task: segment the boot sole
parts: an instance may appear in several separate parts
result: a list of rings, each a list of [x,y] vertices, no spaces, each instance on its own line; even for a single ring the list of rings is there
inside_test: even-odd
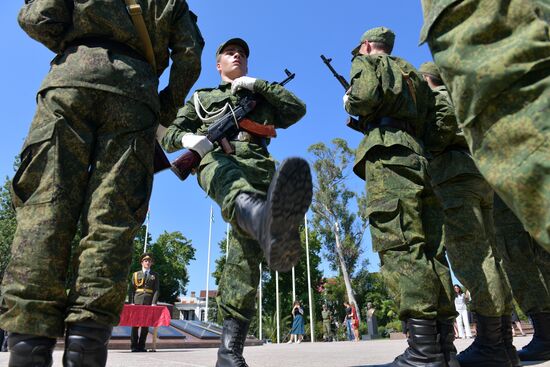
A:
[[[267,262],[271,269],[283,272],[288,271],[299,262],[302,249],[299,228],[312,201],[312,178],[309,164],[302,158],[293,157],[283,161],[273,180],[275,185],[271,194],[271,221],[270,226],[271,240],[269,252],[265,254]]]

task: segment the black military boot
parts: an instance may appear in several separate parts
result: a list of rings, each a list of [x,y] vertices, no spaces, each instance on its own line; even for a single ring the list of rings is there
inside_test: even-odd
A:
[[[539,361],[550,360],[550,313],[537,313],[529,315],[533,323],[534,330],[534,334],[531,342],[522,348],[518,353],[520,360],[525,361]]]
[[[522,366],[521,362],[518,355],[517,351],[513,344],[512,324],[512,320],[511,316],[501,316],[502,324],[502,333],[504,345],[509,359],[513,367],[518,367]]]
[[[76,323],[68,325],[65,341],[65,352],[63,356],[63,367],[105,367],[107,359],[107,346],[111,335],[112,327],[105,326],[92,321],[87,321],[82,323]]]
[[[249,322],[239,321],[233,318],[224,319],[221,340],[221,344],[218,351],[218,355],[216,367],[248,367],[242,354],[249,326]]]
[[[445,357],[446,363],[448,367],[461,367],[456,357],[457,351],[454,345],[455,336],[454,333],[453,320],[439,320],[437,323],[438,330],[440,335],[441,350]]]
[[[474,341],[467,349],[460,353],[457,357],[461,367],[513,367],[509,358],[503,341],[502,328],[502,322],[501,317],[486,317],[476,313],[477,319],[477,333]]]
[[[312,184],[310,168],[307,162],[300,158],[290,158],[283,161],[274,176],[269,187],[266,200],[247,193],[240,193],[237,197],[235,203],[235,214],[237,222],[240,228],[258,241],[263,251],[265,259],[271,269],[281,271],[288,271],[298,263],[301,252],[301,244],[299,230],[312,199]]]
[[[390,364],[380,365],[375,367],[446,367],[445,355],[442,352],[437,326],[436,320],[416,319],[407,319],[408,336],[408,347],[403,354],[399,356]]]
[[[51,338],[27,334],[20,334],[11,332],[13,333],[9,333],[8,344],[10,352],[9,367],[49,367],[53,365],[52,354],[56,342],[56,338]]]

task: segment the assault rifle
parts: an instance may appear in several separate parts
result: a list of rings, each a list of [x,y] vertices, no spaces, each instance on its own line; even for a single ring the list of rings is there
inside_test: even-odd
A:
[[[220,145],[226,154],[231,154],[235,152],[229,140],[235,138],[242,130],[254,136],[266,138],[276,137],[276,133],[274,125],[263,125],[246,118],[247,114],[255,108],[258,102],[257,97],[253,94],[240,99],[232,110],[222,116],[208,127],[206,137],[211,143]],[[196,151],[188,150],[171,163],[171,170],[183,181],[198,167],[201,160],[200,156]],[[287,78],[278,83],[283,86],[294,78],[295,74],[286,69],[285,70]]]
[[[343,87],[347,93],[348,89],[349,91],[350,86],[349,82],[333,68],[331,64],[332,58],[327,58],[323,55],[320,55],[322,60],[332,73],[333,75]],[[347,122],[346,120],[346,125],[351,128],[359,132],[363,133],[363,131],[360,127],[359,121],[356,118],[349,116]]]

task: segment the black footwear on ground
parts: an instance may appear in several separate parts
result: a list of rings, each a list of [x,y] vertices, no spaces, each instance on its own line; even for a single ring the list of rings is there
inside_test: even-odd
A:
[[[457,357],[461,367],[512,367],[512,364],[508,356],[503,339],[502,326],[502,321],[501,317],[487,317],[477,314],[477,334],[473,343],[467,349],[460,353]]]
[[[53,365],[52,354],[57,339],[26,334],[11,333],[9,334],[8,340],[8,344],[10,352],[9,367],[49,367]]]
[[[240,321],[233,318],[224,319],[220,346],[218,352],[216,367],[248,367],[243,356],[243,351],[249,326],[249,322]]]
[[[454,338],[455,340],[453,322],[452,320],[442,320],[437,322],[438,331],[440,335],[441,350],[445,357],[446,362],[448,367],[461,367],[456,357],[457,353],[456,347],[454,345]]]
[[[312,199],[312,182],[310,169],[308,163],[303,159],[294,157],[284,160],[275,174],[270,185],[265,199],[246,193],[241,193],[237,196],[235,204],[235,213],[237,222],[240,228],[258,241],[263,251],[265,259],[272,270],[283,271],[288,271],[297,264],[302,251],[300,237],[299,228],[303,221]]]
[[[63,367],[105,367],[107,359],[107,346],[111,335],[112,327],[101,325],[91,321],[80,323],[70,324],[67,328],[65,340],[65,351],[63,357]]]
[[[523,361],[539,361],[550,360],[550,313],[537,313],[529,315],[533,323],[534,330],[534,334],[531,342],[518,351],[519,358]]]
[[[517,351],[513,344],[512,324],[512,320],[511,316],[501,316],[502,326],[502,332],[504,345],[509,359],[513,367],[518,367],[522,366],[521,362],[518,355]]]

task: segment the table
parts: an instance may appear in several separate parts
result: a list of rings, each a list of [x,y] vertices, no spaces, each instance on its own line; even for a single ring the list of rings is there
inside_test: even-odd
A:
[[[166,306],[162,306],[125,304],[122,311],[120,318],[119,326],[144,327],[154,327],[153,338],[153,347],[152,351],[156,351],[157,329],[160,326],[169,326],[171,318],[168,308]]]

